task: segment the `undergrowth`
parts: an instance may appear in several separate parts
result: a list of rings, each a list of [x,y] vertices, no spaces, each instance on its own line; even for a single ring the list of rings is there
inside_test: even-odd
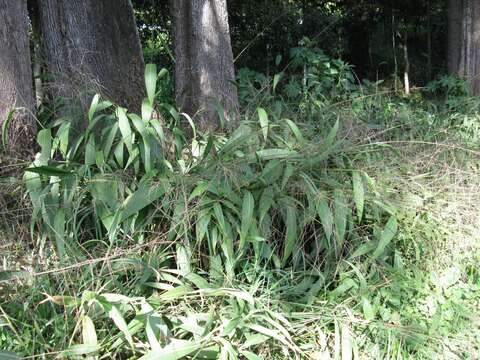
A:
[[[309,43],[292,51],[292,69],[284,69],[272,78],[242,70],[237,81],[244,110],[235,130],[206,135],[196,131],[194,119],[163,102],[157,82],[167,74],[149,65],[146,71],[147,96],[139,116],[95,96],[87,116],[88,128],[78,136],[67,119],[51,119],[37,135],[41,150],[32,164],[26,168],[23,182],[12,178],[2,194],[4,236],[14,239],[19,234],[32,234],[22,242],[7,239],[2,245],[3,261],[0,277],[0,357],[190,359],[305,359],[356,358],[474,359],[478,357],[480,288],[477,202],[479,181],[476,102],[460,91],[459,83],[444,79],[432,84],[426,93],[413,94],[408,98],[382,88],[381,83],[356,85],[349,65],[328,58]],[[14,216],[12,198],[32,205]],[[296,69],[307,69],[309,76],[305,80]]]

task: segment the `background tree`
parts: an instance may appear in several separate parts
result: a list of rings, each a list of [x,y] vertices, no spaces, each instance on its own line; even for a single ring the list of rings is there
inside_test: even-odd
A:
[[[448,68],[450,73],[467,79],[470,84],[473,94],[480,95],[480,1],[476,0],[450,0],[448,14],[449,19],[448,23],[449,27],[448,46]]]
[[[232,83],[235,75],[229,28],[226,0],[200,0],[196,1],[176,0],[173,3],[173,16],[174,50],[176,62],[175,67],[175,95],[178,106],[184,111],[191,115],[199,113],[196,119],[199,128],[203,129],[216,128],[218,124],[218,117],[215,105],[216,101],[220,102],[225,111],[225,118],[232,118],[237,110],[238,104],[236,88]]]
[[[91,91],[99,92],[116,103],[129,108],[133,111],[139,109],[145,94],[143,79],[144,63],[138,33],[130,0],[39,0],[39,17],[47,63],[49,72],[54,78],[52,89],[54,95],[63,97],[72,106],[80,97],[82,109],[89,105]]]
[[[0,0],[0,126],[5,122],[12,108],[23,108],[15,112],[9,127],[9,145],[11,150],[23,152],[31,147],[35,139],[36,127],[34,116],[35,103],[33,93],[31,63],[28,34],[28,22],[26,0]]]

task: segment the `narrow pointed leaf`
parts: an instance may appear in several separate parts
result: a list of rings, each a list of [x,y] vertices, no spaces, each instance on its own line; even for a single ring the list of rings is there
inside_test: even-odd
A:
[[[328,203],[327,198],[323,197],[318,201],[317,208],[317,213],[319,217],[323,227],[327,240],[330,241],[333,231],[333,215]]]
[[[266,141],[268,137],[269,123],[268,115],[264,108],[258,108],[257,111],[259,117],[259,121],[264,140]]]
[[[154,100],[156,92],[157,75],[157,66],[154,64],[147,64],[145,70],[145,82],[147,93],[148,100],[150,103],[150,105],[153,105]]]
[[[338,248],[341,249],[343,245],[345,239],[348,211],[347,201],[342,191],[340,190],[334,190],[334,212],[335,232],[337,243]]]
[[[139,360],[177,360],[182,359],[191,354],[201,349],[202,345],[198,343],[189,341],[182,341],[178,340],[174,343],[169,345],[159,350],[152,351],[139,358]]]
[[[362,218],[363,214],[365,197],[365,193],[363,184],[361,176],[359,172],[355,171],[354,171],[352,175],[353,189],[353,194],[358,220],[360,222]]]
[[[381,234],[379,242],[372,256],[373,259],[376,259],[381,256],[384,252],[386,247],[391,241],[396,234],[398,229],[398,225],[397,220],[394,216],[391,216],[388,221],[384,229]]]
[[[242,250],[252,222],[253,220],[253,216],[254,208],[255,204],[253,195],[248,191],[244,195],[242,204],[241,223],[241,234],[240,232],[241,241],[240,250]]]
[[[286,217],[285,221],[286,229],[285,241],[283,257],[282,263],[285,265],[287,261],[292,254],[295,247],[296,242],[297,238],[297,213],[296,215],[297,209],[293,206],[286,206]]]

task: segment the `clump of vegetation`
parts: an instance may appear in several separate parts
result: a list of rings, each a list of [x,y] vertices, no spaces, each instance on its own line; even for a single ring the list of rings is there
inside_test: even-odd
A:
[[[478,333],[469,333],[480,284],[476,266],[436,268],[436,277],[421,271],[427,258],[438,256],[431,246],[450,235],[451,228],[438,220],[427,194],[414,188],[397,193],[394,178],[404,170],[384,163],[385,175],[376,175],[385,150],[400,158],[404,151],[387,144],[395,133],[356,145],[332,114],[324,114],[332,126],[323,138],[313,134],[311,126],[283,117],[284,110],[275,106],[286,87],[278,93],[263,90],[269,97],[229,135],[197,132],[193,119],[161,101],[162,88],[155,85],[168,74],[149,64],[146,73],[148,96],[139,116],[96,96],[88,113],[88,126],[82,136],[72,137],[70,123],[64,119],[53,120],[37,136],[41,150],[33,164],[25,170],[25,185],[33,207],[30,225],[37,249],[44,256],[41,262],[59,266],[61,270],[36,275],[20,270],[2,275],[16,282],[3,288],[26,294],[22,301],[37,307],[33,313],[21,311],[21,303],[13,298],[3,304],[2,346],[19,354],[54,352],[62,357],[95,356],[132,356],[146,359],[242,357],[249,359],[284,357],[307,358],[369,354],[433,357],[445,351],[462,351],[460,337],[472,345]],[[413,106],[391,97],[375,104],[399,111],[403,106],[410,112]],[[356,90],[350,95],[355,102]]]
[[[472,73],[441,75],[442,60],[438,49],[444,24],[431,18],[445,12],[439,1],[406,1],[401,9],[395,4],[367,1],[348,11],[350,1],[276,2],[282,14],[260,32],[258,25],[272,18],[270,3],[229,1],[229,19],[225,0],[210,1],[211,7],[178,1],[153,7],[142,1],[99,2],[86,0],[83,14],[73,1],[26,9],[26,1],[4,6],[20,29],[16,44],[0,38],[0,60],[10,53],[25,61],[16,73],[0,67],[0,73],[24,77],[5,91],[23,93],[24,104],[14,104],[0,89],[0,118],[4,112],[3,99],[19,109],[7,112],[2,127],[3,154],[0,199],[0,360],[36,357],[70,359],[330,359],[477,359],[480,353],[480,277],[479,216],[480,188],[478,99],[471,95],[478,91]],[[31,31],[34,46],[42,39],[46,70],[31,68],[29,53],[21,50]],[[58,31],[76,46],[55,43]],[[31,79],[35,81],[39,109],[35,113]],[[323,39],[312,33],[329,20]],[[428,38],[430,48],[425,54],[417,43]],[[148,64],[144,70],[140,39],[145,58],[163,65]],[[409,75],[418,80],[422,87],[408,86]],[[247,33],[265,37],[261,43],[246,37]],[[241,45],[240,55],[235,59],[230,50]],[[79,22],[69,22],[58,13],[76,17]],[[468,36],[456,47],[469,47]],[[81,53],[81,49],[92,47],[99,52]],[[234,60],[244,67],[233,73]],[[0,32],[12,26],[0,22]],[[412,25],[425,20],[419,31]],[[32,22],[26,27],[27,10]],[[27,159],[26,150],[37,155]]]

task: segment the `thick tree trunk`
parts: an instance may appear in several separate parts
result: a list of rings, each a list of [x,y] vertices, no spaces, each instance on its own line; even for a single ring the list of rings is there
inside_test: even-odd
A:
[[[217,128],[219,124],[219,118],[216,107],[218,101],[224,109],[223,117],[229,121],[234,121],[238,108],[237,92],[233,83],[234,77],[234,67],[229,28],[226,0],[173,0],[174,44],[176,62],[175,67],[175,94],[177,103],[181,110],[195,117],[196,126],[202,130],[212,130]]]
[[[145,96],[144,79],[144,64],[141,46],[130,0],[39,0],[39,15],[46,59],[49,72],[54,78],[50,92],[56,96],[63,97],[69,105],[81,105],[82,111],[89,105],[92,92],[98,92],[112,101],[133,111],[138,111]],[[85,126],[84,119],[79,126]]]
[[[9,150],[25,154],[33,151],[33,145],[35,140],[36,126],[34,115],[35,105],[33,92],[31,62],[28,33],[28,21],[26,0],[0,0],[0,123],[2,127],[12,109],[18,108],[11,120],[8,130]]]
[[[480,0],[449,0],[449,13],[448,60],[449,73],[465,78],[470,83],[473,95],[480,95]]]

